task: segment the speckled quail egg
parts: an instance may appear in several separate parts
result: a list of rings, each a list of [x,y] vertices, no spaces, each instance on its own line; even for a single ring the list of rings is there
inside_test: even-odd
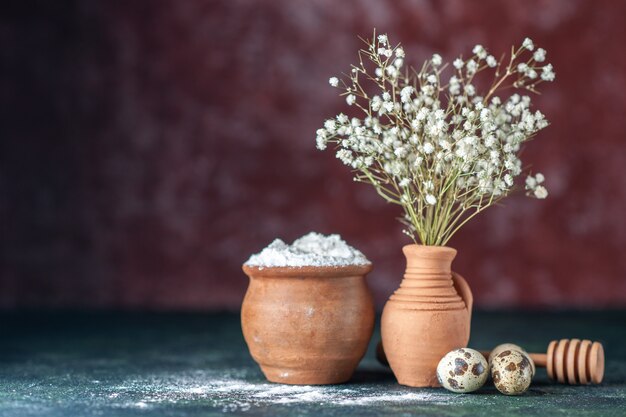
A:
[[[491,374],[494,384],[499,391],[506,395],[519,395],[527,391],[531,383],[533,376],[533,372],[530,359],[526,353],[518,350],[507,349],[494,356],[491,361]]]
[[[460,348],[452,351],[446,354],[440,361],[437,367],[437,375],[439,383],[448,390],[457,393],[467,393],[472,392],[482,387],[488,378],[488,365],[487,361],[481,353],[475,350],[466,348]]]
[[[493,359],[496,356],[500,353],[507,350],[516,350],[523,353],[527,355],[531,365],[532,369],[533,378],[536,372],[534,361],[530,357],[526,351],[526,350],[517,345],[510,343],[505,343],[497,346],[490,352],[488,360],[490,368],[491,367]]]

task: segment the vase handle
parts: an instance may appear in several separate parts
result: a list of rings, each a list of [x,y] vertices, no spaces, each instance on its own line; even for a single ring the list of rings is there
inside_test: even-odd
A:
[[[468,284],[464,278],[459,274],[455,272],[452,272],[452,276],[453,284],[455,288],[465,303],[471,319],[472,310],[473,304],[473,296],[470,288]]]

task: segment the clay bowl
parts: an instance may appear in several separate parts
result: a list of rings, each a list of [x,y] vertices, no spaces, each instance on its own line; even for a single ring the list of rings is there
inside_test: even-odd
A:
[[[290,384],[336,384],[349,380],[366,351],[373,329],[375,312],[372,298],[365,280],[365,275],[372,270],[372,265],[357,265],[334,267],[266,267],[262,268],[244,265],[243,270],[251,280],[243,302],[241,316],[243,334],[251,354],[269,381]]]

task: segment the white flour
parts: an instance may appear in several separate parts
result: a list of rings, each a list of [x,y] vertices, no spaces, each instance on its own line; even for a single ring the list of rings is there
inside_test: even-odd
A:
[[[292,245],[288,245],[280,239],[275,240],[259,253],[251,256],[244,265],[263,267],[274,267],[333,266],[366,265],[371,263],[360,251],[350,246],[336,234],[325,236],[318,233],[312,232],[294,241]]]
[[[108,401],[119,407],[141,409],[149,408],[156,409],[165,404],[199,403],[226,412],[242,412],[274,405],[296,406],[319,405],[340,407],[349,406],[382,406],[394,404],[445,404],[453,401],[458,404],[463,402],[463,396],[456,395],[440,390],[427,389],[423,390],[409,389],[397,385],[382,389],[376,386],[355,385],[304,386],[292,385],[280,385],[267,382],[250,382],[226,375],[220,378],[212,378],[203,372],[197,372],[192,375],[170,375],[164,379],[156,377],[148,381],[144,380],[126,381],[125,385],[114,387],[115,399],[111,400],[113,394],[108,396]]]

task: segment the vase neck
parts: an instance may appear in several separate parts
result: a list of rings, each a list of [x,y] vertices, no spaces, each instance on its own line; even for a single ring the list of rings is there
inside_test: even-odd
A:
[[[448,310],[465,308],[465,304],[460,297],[453,284],[451,266],[453,260],[456,255],[456,250],[448,247],[413,245],[408,245],[403,248],[407,261],[404,277],[399,287],[390,298],[390,301],[400,302],[407,308],[419,310]]]
[[[456,255],[456,250],[448,247],[415,245],[408,245],[403,248],[407,263],[405,275],[405,279],[443,279],[447,280],[451,279],[451,265]]]

